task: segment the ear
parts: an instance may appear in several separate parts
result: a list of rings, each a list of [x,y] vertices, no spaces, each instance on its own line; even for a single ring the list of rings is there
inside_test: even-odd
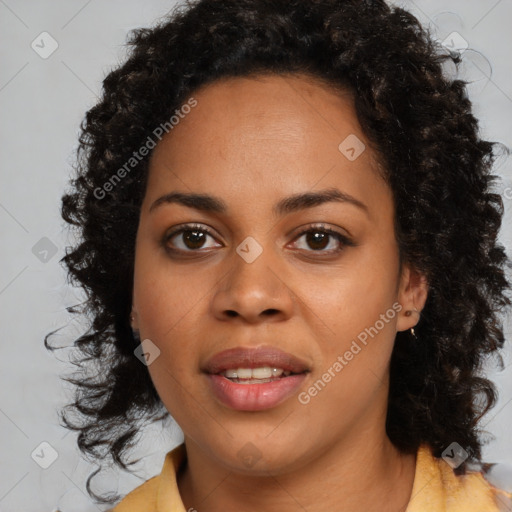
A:
[[[402,307],[399,313],[397,323],[397,331],[405,331],[415,326],[418,322],[420,317],[421,311],[424,307],[428,294],[428,283],[425,276],[409,264],[404,264],[402,270],[399,286],[398,297],[398,301]]]

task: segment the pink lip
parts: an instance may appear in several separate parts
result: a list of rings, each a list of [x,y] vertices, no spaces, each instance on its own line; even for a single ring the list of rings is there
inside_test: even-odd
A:
[[[306,377],[306,373],[302,373],[280,378],[274,381],[258,384],[241,384],[233,382],[221,375],[215,375],[209,374],[208,376],[211,387],[216,397],[225,405],[236,410],[247,411],[258,411],[273,408],[281,403],[294,393]]]
[[[216,397],[225,405],[236,410],[251,411],[265,410],[276,406],[283,402],[297,390],[302,383],[310,369],[307,364],[295,356],[272,347],[247,348],[239,347],[220,352],[212,357],[207,363],[203,370],[207,375],[211,389]],[[292,375],[274,380],[270,382],[251,384],[242,384],[234,382],[219,374],[227,369],[264,367],[268,366],[292,372]]]
[[[309,370],[308,364],[293,355],[272,347],[266,347],[250,348],[238,347],[220,352],[214,355],[206,364],[203,369],[206,373],[213,374],[217,374],[225,370],[232,368],[254,368],[268,366],[278,368],[295,373],[301,373]]]

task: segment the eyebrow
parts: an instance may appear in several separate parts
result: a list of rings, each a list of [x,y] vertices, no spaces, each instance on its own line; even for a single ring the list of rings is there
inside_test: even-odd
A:
[[[368,215],[369,213],[368,208],[364,203],[350,195],[335,188],[331,188],[315,192],[309,192],[292,195],[282,199],[274,205],[273,212],[275,215],[282,216],[307,208],[312,208],[328,202],[336,202],[352,204],[362,210]],[[149,208],[150,213],[162,205],[176,203],[204,212],[225,213],[228,211],[228,206],[221,198],[206,194],[175,192],[171,192],[155,200]]]

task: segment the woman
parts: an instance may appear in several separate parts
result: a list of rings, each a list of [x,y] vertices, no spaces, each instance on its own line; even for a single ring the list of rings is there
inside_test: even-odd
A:
[[[247,510],[482,511],[511,510],[511,493],[490,478],[489,466],[482,466],[478,421],[496,402],[496,388],[479,372],[483,359],[503,347],[504,337],[499,315],[511,303],[505,269],[508,257],[497,241],[503,210],[501,198],[490,191],[494,144],[480,139],[463,82],[442,76],[442,62],[458,57],[442,53],[412,15],[381,0],[314,1],[202,0],[184,5],[158,27],[136,31],[128,61],[105,78],[103,99],[87,113],[80,141],[79,165],[72,189],[63,199],[63,219],[79,228],[81,241],[63,258],[71,277],[89,292],[82,312],[92,315],[91,329],[75,342],[84,356],[73,411],[83,415],[77,423],[63,415],[67,427],[80,431],[79,448],[101,460],[110,457],[126,469],[122,456],[133,444],[141,422],[172,416],[184,432],[184,443],[168,453],[161,473],[127,495],[113,511]]]

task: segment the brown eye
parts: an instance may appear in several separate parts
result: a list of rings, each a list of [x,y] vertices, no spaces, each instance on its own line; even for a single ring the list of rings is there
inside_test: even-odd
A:
[[[214,238],[213,237],[210,231],[204,227],[200,226],[191,225],[187,226],[182,226],[167,234],[164,238],[164,245],[172,250],[178,250],[186,252],[193,252],[203,248],[204,249],[204,245],[208,237]]]
[[[199,249],[205,242],[205,233],[197,230],[191,231],[187,230],[182,232],[182,239],[187,248],[192,249]]]
[[[323,226],[313,227],[303,232],[295,239],[298,240],[304,237],[306,247],[298,247],[302,249],[315,252],[332,253],[340,252],[344,246],[354,246],[355,244],[346,236],[334,230]],[[334,239],[333,243],[330,242]],[[329,249],[324,250],[329,247]]]
[[[205,246],[208,238],[214,239],[212,232],[207,228],[201,225],[181,225],[174,229],[169,233],[165,235],[162,242],[165,248],[171,251],[192,253],[199,252],[203,249],[211,248],[216,246]],[[355,244],[346,236],[330,228],[322,225],[318,227],[313,227],[300,233],[295,240],[305,239],[305,246],[298,248],[305,251],[330,254],[341,252],[345,246],[354,246]]]
[[[308,246],[316,250],[324,249],[327,245],[328,247],[329,240],[332,236],[329,234],[322,232],[318,232],[309,231],[306,235],[306,242]]]

